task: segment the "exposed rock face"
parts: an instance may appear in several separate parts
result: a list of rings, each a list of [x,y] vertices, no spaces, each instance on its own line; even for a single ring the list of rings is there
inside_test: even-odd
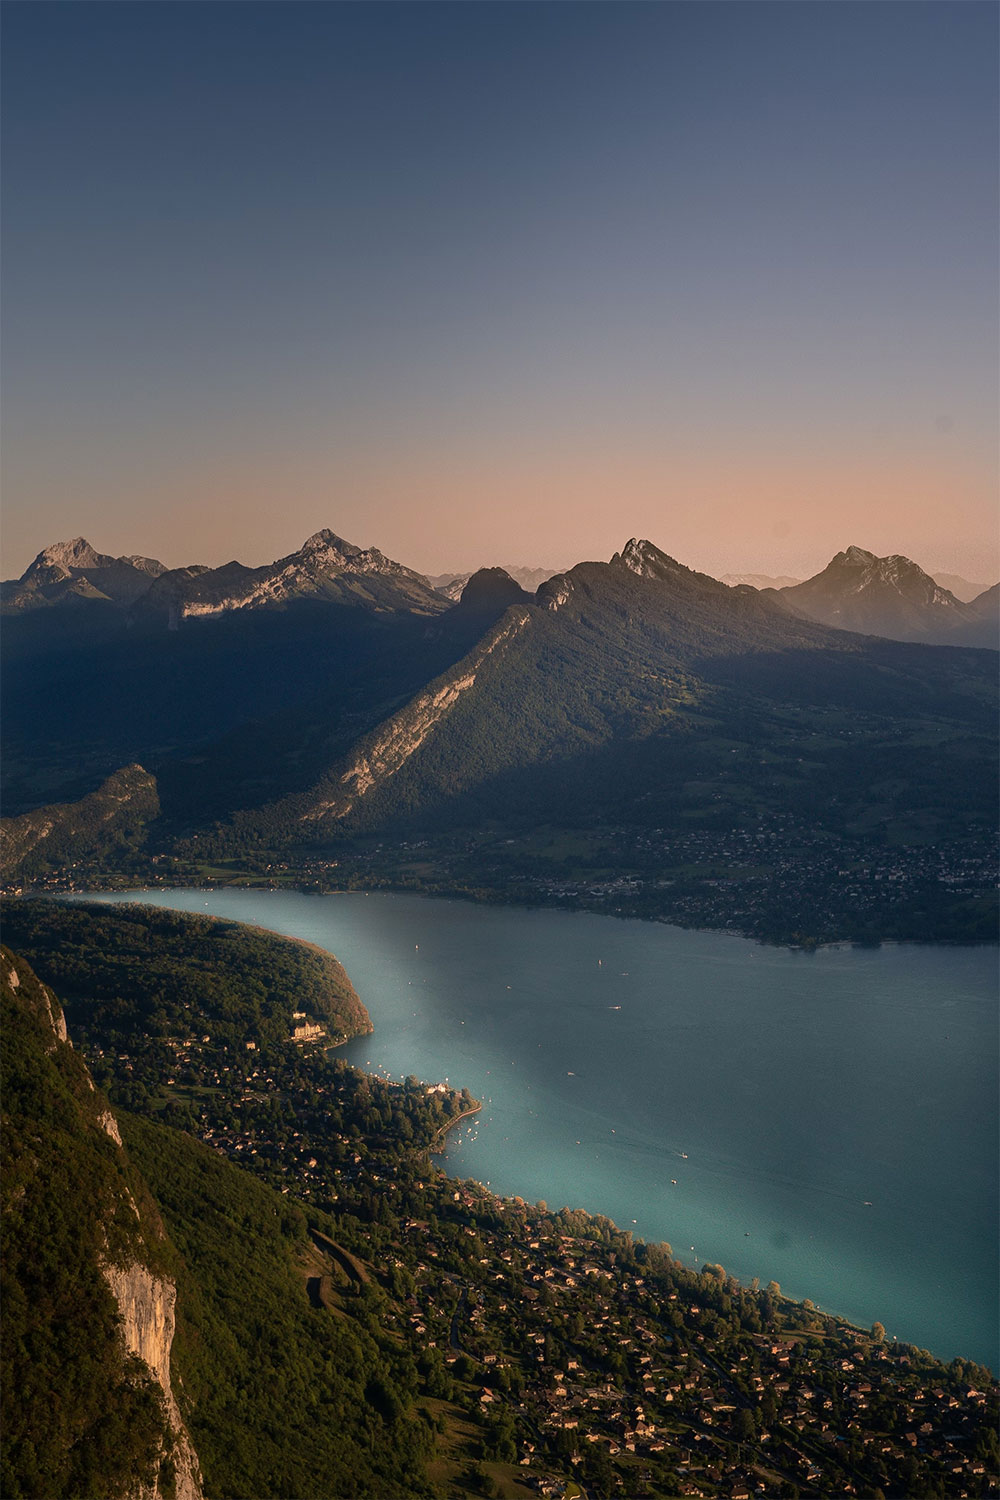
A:
[[[152,581],[167,570],[160,561],[139,556],[116,557],[99,553],[81,536],[68,541],[52,544],[41,551],[18,581],[4,585],[3,604],[5,611],[18,612],[48,605],[102,601],[106,604],[128,605],[145,593]]]
[[[556,611],[568,602],[573,586],[570,578],[563,574],[558,574],[543,583],[536,592],[535,601],[538,606],[550,611]]]
[[[259,568],[249,568],[235,561],[216,569],[188,568],[169,571],[156,580],[139,604],[143,612],[164,612],[175,629],[183,619],[212,617],[232,612],[286,604],[303,599],[321,599],[379,610],[405,609],[430,614],[440,613],[447,605],[422,575],[385,556],[376,548],[361,549],[325,528],[309,537],[298,551]]]
[[[170,1356],[175,1324],[176,1289],[172,1281],[159,1277],[134,1258],[128,1266],[111,1265],[97,1256],[97,1267],[113,1294],[122,1319],[121,1332],[127,1350],[143,1361],[162,1392],[170,1437],[161,1438],[160,1458],[171,1456],[174,1469],[172,1500],[203,1500],[200,1466],[171,1388]],[[61,1046],[70,1047],[63,1011],[52,991],[37,978],[25,961],[5,947],[0,950],[0,988],[41,1027],[40,1043],[49,1055]],[[140,1247],[148,1242],[150,1229],[143,1230],[138,1208],[121,1172],[111,1167],[101,1180],[101,1189],[95,1192],[94,1163],[81,1179],[80,1218],[96,1210],[106,1234],[108,1197],[116,1195],[127,1204],[135,1222],[136,1239],[129,1242]],[[116,1118],[96,1090],[83,1062],[76,1058],[74,1071],[76,1104],[74,1124],[85,1136],[96,1126],[122,1148],[122,1139]],[[159,1477],[149,1484],[133,1478],[125,1492],[115,1487],[115,1500],[168,1500]],[[44,1163],[45,1144],[42,1134],[32,1135],[33,1146]],[[20,1017],[5,1010],[5,1017],[16,1025]],[[41,1127],[41,1116],[31,1130]],[[88,1193],[93,1195],[93,1202],[85,1202]],[[80,1095],[80,1084],[88,1091]]]
[[[82,537],[54,544],[41,551],[20,579],[2,585],[2,609],[9,615],[52,605],[112,604],[120,608],[129,620],[164,618],[169,628],[177,629],[184,619],[218,616],[233,611],[283,605],[302,599],[321,599],[381,611],[406,610],[435,616],[448,605],[422,575],[385,556],[378,548],[359,548],[325,528],[309,537],[298,551],[258,568],[234,561],[213,569],[200,564],[170,570],[157,560],[138,556],[113,557],[98,552]]]
[[[612,556],[610,567],[627,569],[641,578],[658,580],[687,586],[694,585],[711,593],[728,592],[723,584],[709,576],[688,568],[645,539],[631,538],[622,550]]]
[[[170,1352],[174,1334],[176,1290],[172,1282],[156,1277],[141,1264],[135,1263],[126,1269],[105,1265],[104,1274],[118,1304],[123,1321],[123,1332],[127,1348],[146,1363],[162,1390],[174,1439],[176,1500],[202,1500],[202,1487],[199,1463],[172,1392],[170,1368]],[[151,1488],[143,1486],[137,1490],[135,1500],[160,1500],[160,1491],[158,1485]]]
[[[99,1120],[102,1127],[108,1135],[117,1145],[122,1146],[123,1142],[118,1127],[117,1122],[113,1114],[110,1110],[106,1110],[100,1115]]]
[[[781,599],[798,613],[824,624],[853,631],[880,635],[888,638],[932,644],[996,645],[995,632],[976,601],[964,603],[911,560],[898,554],[881,557],[854,545],[837,554],[823,571],[805,582],[780,591]]]
[[[46,1050],[53,1051],[58,1041],[70,1046],[64,1014],[52,991],[40,982],[34,974],[29,971],[27,992],[24,1001],[54,1034]],[[8,985],[12,991],[19,992],[22,988],[20,975],[13,956],[6,949],[0,952],[0,982]]]
[[[641,577],[654,577],[658,575],[664,555],[648,541],[632,538],[626,544],[621,553],[614,555],[612,562],[619,562]]]
[[[69,1042],[65,1017],[61,1007],[55,999],[51,992],[46,988],[44,992],[49,1009],[49,1014],[53,1030],[58,1041],[64,1042],[68,1045],[73,1045]]]
[[[312,822],[325,817],[344,818],[362,797],[398,772],[417,751],[455,704],[474,684],[483,662],[495,651],[502,648],[522,630],[530,617],[529,609],[514,607],[506,612],[501,621],[459,665],[455,672],[435,682],[363,740],[339,777],[335,795],[319,796],[301,817],[301,821]]]

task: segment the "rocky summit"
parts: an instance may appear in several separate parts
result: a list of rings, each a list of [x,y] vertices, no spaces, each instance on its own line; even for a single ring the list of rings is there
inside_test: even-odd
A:
[[[826,625],[892,639],[939,644],[995,646],[995,630],[976,600],[966,605],[910,559],[898,554],[881,557],[854,544],[836,555],[822,572],[804,582],[778,590],[781,599],[797,613]]]

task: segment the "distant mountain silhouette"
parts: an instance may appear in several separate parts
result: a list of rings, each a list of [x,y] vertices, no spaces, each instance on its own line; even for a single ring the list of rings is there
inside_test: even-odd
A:
[[[799,584],[777,590],[782,600],[798,613],[829,626],[898,640],[942,644],[996,646],[996,633],[990,624],[988,607],[964,604],[910,559],[899,555],[881,557],[854,545],[836,555],[822,572]]]
[[[498,570],[507,574],[528,593],[534,593],[541,584],[553,575],[553,569],[533,568],[506,564]],[[458,600],[473,574],[469,573],[443,573],[428,576],[428,581],[436,590],[452,600]],[[494,569],[480,569],[479,571],[497,571]]]
[[[115,557],[97,553],[84,538],[78,537],[68,542],[56,543],[41,551],[19,580],[5,582],[2,586],[2,611],[6,614],[57,605],[78,605],[101,600],[123,606],[130,605],[150,588],[152,582],[167,570],[157,560],[136,556]]]
[[[803,580],[789,576],[772,576],[754,573],[746,574],[723,574],[720,581],[731,587],[744,586],[750,586],[762,590],[768,588],[779,589],[796,585]]]

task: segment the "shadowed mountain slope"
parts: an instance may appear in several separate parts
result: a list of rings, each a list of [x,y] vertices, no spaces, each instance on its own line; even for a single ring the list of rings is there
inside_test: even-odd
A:
[[[110,773],[132,760],[152,766],[238,731],[257,740],[258,782],[277,753],[293,786],[296,775],[285,751],[265,752],[260,737],[290,743],[295,729],[280,722],[310,704],[309,722],[344,720],[352,736],[466,651],[487,622],[471,611],[446,625],[452,607],[419,575],[373,550],[361,551],[324,530],[297,552],[266,568],[183,569],[142,576],[145,595],[128,606],[101,595],[83,608],[24,608],[6,619],[4,633],[4,808],[10,815],[90,792]],[[47,567],[64,568],[61,559],[106,562],[83,542],[46,550]],[[253,798],[251,787],[234,800]]]
[[[644,799],[669,792],[678,761],[703,756],[705,776],[717,774],[709,747],[748,717],[770,718],[763,737],[790,757],[805,732],[801,713],[816,708],[856,717],[860,733],[862,715],[932,715],[950,722],[956,735],[988,733],[994,688],[991,658],[977,653],[943,654],[832,631],[795,616],[771,596],[727,586],[681,565],[647,542],[633,540],[609,563],[584,563],[542,585],[533,604],[514,604],[463,659],[357,742],[312,788],[235,821],[236,838],[314,838],[334,831],[378,828],[389,820],[528,816],[556,806],[568,821],[590,820],[602,808],[630,806],[634,816]],[[644,747],[641,755],[628,754],[634,778],[624,784],[615,763],[627,747]]]

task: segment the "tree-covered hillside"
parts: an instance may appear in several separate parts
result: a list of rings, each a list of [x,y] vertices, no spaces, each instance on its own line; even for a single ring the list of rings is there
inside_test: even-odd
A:
[[[250,963],[230,962],[222,985],[233,1007],[221,1028],[220,989],[192,970],[174,990],[164,983],[164,966],[188,922],[194,946],[205,945],[207,922],[185,916],[160,931],[160,912],[132,908],[128,970],[110,957],[119,910],[32,901],[12,904],[11,921],[43,975],[75,974],[68,1024],[116,1101],[131,1100],[139,1114],[121,1117],[122,1138],[167,1231],[161,1254],[179,1289],[173,1368],[183,1412],[201,1459],[207,1495],[223,1500],[338,1500],[347,1496],[527,1497],[568,1494],[575,1483],[596,1499],[697,1494],[719,1500],[737,1493],[945,1497],[996,1495],[996,1384],[989,1372],[963,1359],[944,1365],[922,1350],[885,1341],[879,1324],[865,1331],[783,1297],[779,1287],[742,1286],[717,1265],[691,1271],[674,1260],[669,1245],[645,1245],[600,1216],[497,1198],[479,1185],[445,1178],[428,1159],[443,1129],[476,1101],[416,1079],[394,1084],[329,1059],[323,1046],[260,1033],[260,1013],[249,1010],[240,1032],[240,997],[253,997]],[[244,939],[253,953],[261,934],[233,927],[226,938],[234,956]]]
[[[136,1494],[137,1484],[161,1484],[163,1498],[172,1493],[171,1439],[160,1395],[147,1367],[129,1355],[120,1332],[117,1306],[101,1264],[126,1265],[137,1260],[162,1272],[171,1261],[158,1213],[140,1177],[107,1130],[107,1098],[94,1090],[82,1057],[59,1037],[60,1008],[23,959],[4,948],[0,954],[0,992],[2,996],[2,1322],[2,1492],[6,1500],[105,1500]]]

